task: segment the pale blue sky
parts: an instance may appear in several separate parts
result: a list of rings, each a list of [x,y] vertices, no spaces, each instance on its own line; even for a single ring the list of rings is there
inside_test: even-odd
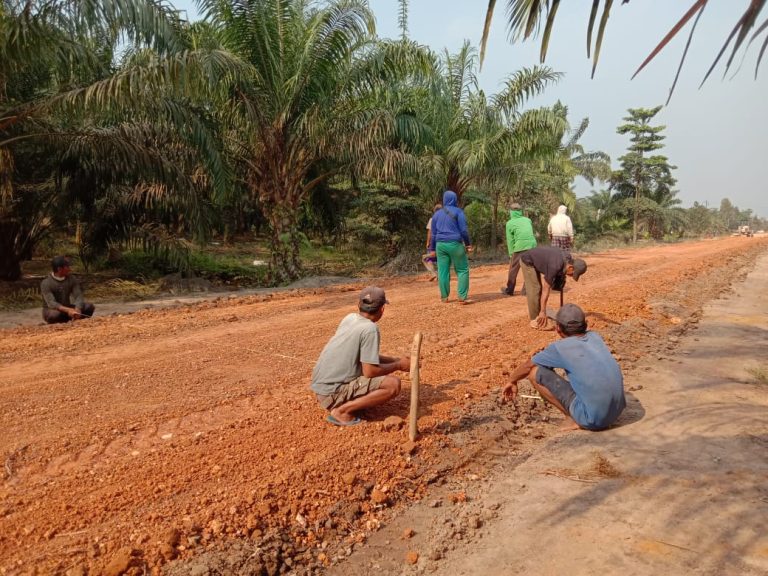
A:
[[[697,87],[741,12],[747,0],[712,0],[699,22],[680,81],[670,104],[657,115],[658,122],[667,125],[665,153],[677,167],[679,197],[687,208],[696,200],[716,207],[725,196],[742,209],[751,208],[762,217],[768,216],[768,133],[768,56],[756,81],[754,77],[754,66],[760,42],[751,48],[740,72],[731,79],[722,80],[722,68],[718,68],[700,91]],[[566,76],[532,105],[548,105],[559,99],[568,106],[571,122],[575,125],[582,117],[590,117],[590,128],[581,141],[588,150],[603,150],[611,156],[615,168],[628,143],[628,138],[615,133],[629,107],[652,107],[665,102],[687,35],[687,28],[635,80],[629,81],[633,72],[662,37],[692,4],[692,0],[636,0],[624,6],[615,1],[595,78],[590,80],[591,63],[586,56],[586,28],[591,1],[561,3],[545,63]],[[434,49],[456,51],[465,39],[479,46],[487,1],[410,0],[409,37]],[[497,92],[504,78],[519,68],[538,64],[539,41],[512,45],[507,41],[505,0],[498,1],[483,70],[480,76],[481,87],[489,94]],[[383,37],[399,37],[397,0],[368,0],[377,18],[378,34]],[[175,0],[176,7],[189,10],[189,19],[197,18],[193,0]],[[590,187],[584,182],[576,184],[580,195],[588,194]]]

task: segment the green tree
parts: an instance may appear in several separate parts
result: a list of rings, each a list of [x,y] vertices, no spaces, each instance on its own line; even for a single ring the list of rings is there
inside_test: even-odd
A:
[[[740,221],[739,211],[738,207],[734,206],[728,198],[722,198],[719,209],[719,218],[725,227],[726,230],[731,231],[735,230]]]
[[[676,168],[669,163],[667,157],[662,155],[649,155],[649,153],[662,148],[664,137],[661,133],[666,126],[652,126],[651,121],[663,107],[659,106],[651,109],[628,109],[629,115],[623,119],[626,123],[617,128],[618,134],[630,134],[631,144],[628,149],[628,153],[619,158],[621,169],[615,172],[611,179],[611,187],[626,199],[632,198],[633,242],[637,241],[639,223],[642,211],[647,212],[649,224],[651,219],[648,211],[663,206],[669,208],[675,193],[671,190],[676,181],[670,173]],[[654,232],[658,234],[658,228],[654,228]]]
[[[690,233],[697,235],[724,233],[725,229],[720,221],[716,210],[698,202],[694,202],[692,207],[687,210],[687,218],[689,225]]]
[[[575,212],[576,218],[575,225],[579,231],[579,235],[587,239],[592,239],[603,236],[612,236],[623,235],[625,231],[629,229],[630,219],[625,216],[620,206],[621,200],[618,195],[607,189],[592,191],[589,197],[577,199],[578,208]]]
[[[34,246],[50,227],[62,219],[68,207],[62,205],[63,189],[72,182],[78,150],[90,150],[93,165],[111,166],[97,157],[102,151],[122,167],[154,164],[155,174],[163,173],[162,160],[146,145],[147,130],[136,130],[135,117],[128,109],[131,104],[144,106],[143,97],[168,76],[159,66],[143,63],[117,72],[114,62],[115,47],[119,39],[136,49],[143,47],[158,55],[171,55],[179,46],[176,33],[179,23],[175,12],[151,1],[131,0],[112,0],[108,2],[51,0],[53,1],[0,2],[0,247],[0,278],[15,279],[21,274],[20,261],[31,256]],[[150,115],[154,121],[170,115],[161,108]]]
[[[392,175],[401,153],[391,145],[399,128],[408,122],[385,106],[384,92],[410,68],[424,65],[422,52],[409,42],[376,42],[373,15],[365,2],[356,0],[334,2],[321,6],[301,0],[246,0],[233,4],[212,0],[203,0],[200,4],[209,22],[220,31],[221,46],[238,58],[244,69],[219,80],[222,120],[228,128],[227,142],[238,167],[238,176],[247,196],[258,203],[269,224],[270,264],[273,282],[287,282],[301,274],[299,220],[302,206],[314,188],[332,176],[341,173]]]

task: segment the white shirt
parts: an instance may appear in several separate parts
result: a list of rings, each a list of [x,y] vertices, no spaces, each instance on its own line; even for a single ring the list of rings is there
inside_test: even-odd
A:
[[[548,233],[552,236],[566,236],[573,238],[574,233],[572,223],[570,217],[565,214],[557,214],[552,216],[549,222],[548,229]]]

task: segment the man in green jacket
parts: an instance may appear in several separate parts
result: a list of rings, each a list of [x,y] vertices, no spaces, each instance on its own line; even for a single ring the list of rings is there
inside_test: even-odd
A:
[[[506,224],[506,239],[510,262],[507,282],[506,286],[501,288],[502,293],[509,296],[513,296],[517,277],[520,267],[520,258],[523,253],[537,246],[537,242],[535,238],[531,220],[523,215],[521,204],[513,203],[510,207],[510,217]],[[525,290],[525,286],[523,286],[523,294]]]

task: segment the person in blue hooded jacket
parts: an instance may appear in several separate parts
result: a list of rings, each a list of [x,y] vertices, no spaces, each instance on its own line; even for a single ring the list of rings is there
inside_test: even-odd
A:
[[[443,193],[443,207],[435,212],[432,217],[430,251],[437,254],[438,284],[442,300],[446,302],[450,294],[450,268],[453,264],[457,277],[459,302],[465,304],[470,302],[468,298],[469,288],[469,268],[467,254],[472,248],[465,215],[462,209],[457,206],[457,196],[455,192],[448,190]]]

